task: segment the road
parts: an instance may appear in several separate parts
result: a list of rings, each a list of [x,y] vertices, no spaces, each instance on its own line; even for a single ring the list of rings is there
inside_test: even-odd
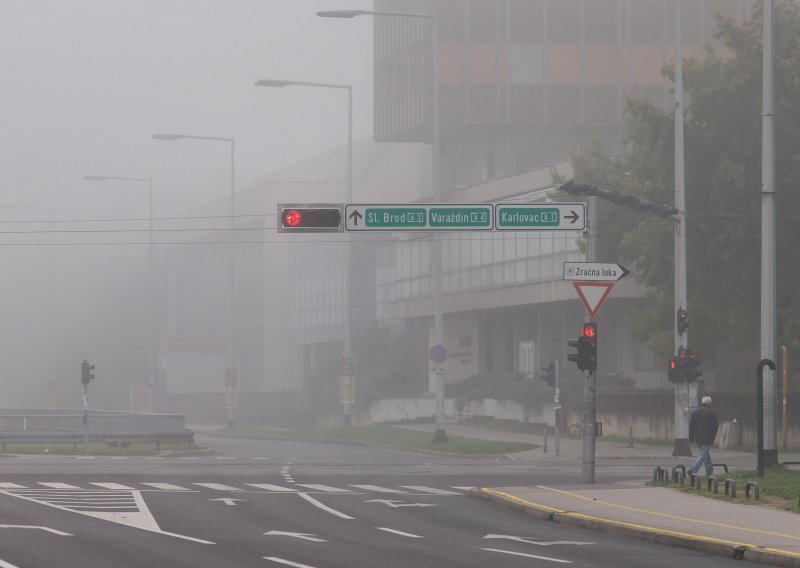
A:
[[[0,568],[73,567],[248,567],[288,566],[297,568],[384,567],[556,566],[663,567],[699,562],[706,566],[729,565],[729,560],[532,519],[523,514],[465,496],[470,487],[577,483],[580,478],[580,463],[543,464],[533,460],[447,458],[356,446],[198,437],[199,443],[216,447],[216,456],[148,458],[31,456],[0,459]],[[599,464],[598,481],[611,487],[648,477],[652,464],[634,462]]]

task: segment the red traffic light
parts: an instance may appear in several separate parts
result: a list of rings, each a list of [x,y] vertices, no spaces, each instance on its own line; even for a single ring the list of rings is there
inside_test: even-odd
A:
[[[592,323],[587,323],[583,325],[582,330],[582,334],[584,337],[592,339],[596,337],[597,333],[597,327],[595,323],[591,322]]]
[[[301,212],[295,209],[291,209],[293,210],[284,211],[283,217],[283,221],[284,225],[291,227],[295,227],[300,225],[303,217]]]
[[[341,204],[278,204],[278,232],[341,232],[343,229]]]

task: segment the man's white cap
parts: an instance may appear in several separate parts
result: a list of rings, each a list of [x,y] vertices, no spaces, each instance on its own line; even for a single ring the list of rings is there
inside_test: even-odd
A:
[[[704,404],[711,405],[712,401],[711,397],[709,396],[703,396],[701,402],[701,404]]]

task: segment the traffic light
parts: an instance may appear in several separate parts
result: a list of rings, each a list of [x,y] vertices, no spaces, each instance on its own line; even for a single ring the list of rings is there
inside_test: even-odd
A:
[[[682,336],[687,330],[689,326],[688,316],[688,312],[682,308],[678,308],[676,318],[677,316],[677,330],[678,334]]]
[[[668,367],[668,381],[677,384],[683,382],[684,361],[676,357],[669,360]]]
[[[278,204],[278,232],[341,232],[343,229],[341,205],[333,204]]]
[[[546,366],[539,367],[544,372],[540,378],[551,387],[555,388],[555,382],[556,378],[555,373],[555,361],[552,361]]]
[[[588,322],[583,324],[580,337],[576,339],[569,339],[567,344],[571,347],[576,347],[578,352],[567,356],[568,360],[576,363],[580,370],[594,371],[597,367],[597,324],[594,322]]]
[[[91,364],[85,359],[84,359],[81,365],[81,380],[84,386],[88,386],[88,383],[95,378],[95,374],[91,372],[95,369],[95,365]]]
[[[583,359],[583,365],[582,369],[592,371],[596,370],[597,366],[597,324],[594,322],[586,322],[582,328],[582,348],[579,348],[579,357]]]
[[[687,346],[685,353],[686,358],[685,361],[685,379],[689,382],[697,381],[695,380],[704,374],[700,369],[701,362],[700,359],[700,352],[695,347]]]

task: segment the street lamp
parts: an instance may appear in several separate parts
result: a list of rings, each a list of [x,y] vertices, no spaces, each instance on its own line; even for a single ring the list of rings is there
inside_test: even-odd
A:
[[[438,86],[437,55],[438,42],[437,31],[437,15],[428,13],[355,10],[330,10],[317,12],[318,17],[348,19],[360,16],[396,17],[406,18],[427,19],[431,24],[431,39],[432,47],[431,78],[432,86],[431,90],[432,156],[431,163],[432,191],[435,204],[441,202],[440,176],[439,169],[440,147],[439,105]],[[436,235],[432,253],[434,268],[434,344],[440,346],[443,342],[442,299],[442,278],[441,267],[442,245],[441,235]],[[432,378],[429,374],[429,383],[433,381],[436,398],[436,431],[433,442],[447,442],[444,426],[444,376],[436,373]]]
[[[94,181],[98,182],[107,181],[126,181],[144,183],[148,183],[149,193],[149,261],[150,283],[150,343],[149,366],[148,373],[153,377],[157,377],[157,355],[155,321],[155,283],[154,260],[154,217],[153,186],[153,178],[118,176],[88,175],[83,177],[83,181]]]
[[[235,243],[232,243],[229,249],[229,289],[230,317],[229,360],[226,372],[226,386],[233,386],[235,391],[237,383],[237,322],[236,309],[237,305],[236,282],[236,256]],[[224,137],[204,136],[170,133],[157,133],[151,137],[156,140],[173,141],[184,139],[225,142],[230,143],[230,186],[229,209],[229,229],[235,229],[235,139],[231,137]],[[227,407],[227,421],[229,427],[233,427],[235,423],[234,408],[235,402],[231,400]]]

